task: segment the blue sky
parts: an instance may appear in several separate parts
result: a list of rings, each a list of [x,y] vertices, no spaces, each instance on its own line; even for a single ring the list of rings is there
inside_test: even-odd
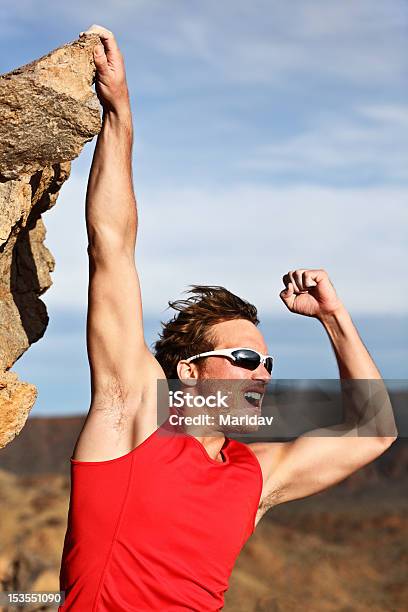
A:
[[[406,3],[377,0],[232,2],[159,0],[72,1],[68,3],[20,0],[19,4],[0,6],[0,69],[3,73],[71,40],[94,22],[114,30],[125,57],[135,123],[134,175],[140,215],[140,231],[137,253],[146,316],[153,340],[155,323],[161,318],[168,299],[177,297],[189,283],[222,284],[256,303],[268,324],[265,333],[284,358],[280,377],[334,376],[336,372],[325,338],[313,322],[291,318],[279,300],[282,274],[296,267],[326,267],[343,301],[365,328],[366,341],[390,378],[404,378],[407,338],[406,244],[408,177],[407,29],[408,13]],[[53,286],[43,297],[52,320],[44,338],[18,361],[14,369],[25,379],[37,384],[41,393],[33,414],[62,410],[86,410],[88,378],[83,329],[86,306],[87,271],[84,196],[94,143],[89,143],[73,166],[72,176],[62,190],[58,203],[44,218],[48,230],[46,243],[57,260]],[[278,317],[281,322],[274,328],[272,319]]]

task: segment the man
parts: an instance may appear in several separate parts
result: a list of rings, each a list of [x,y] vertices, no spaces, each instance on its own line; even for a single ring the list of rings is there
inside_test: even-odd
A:
[[[131,167],[132,121],[123,60],[112,32],[95,25],[89,31],[99,33],[102,43],[94,52],[97,71],[96,90],[103,108],[103,125],[97,141],[87,190],[86,217],[89,242],[89,296],[87,339],[92,395],[90,410],[73,454],[70,509],[61,570],[61,588],[67,595],[61,610],[95,611],[188,610],[207,611],[221,609],[233,565],[243,545],[267,509],[275,505],[317,493],[337,483],[384,452],[397,437],[392,433],[357,438],[352,435],[333,437],[302,436],[290,442],[242,444],[223,435],[194,436],[188,433],[159,435],[163,428],[157,428],[157,380],[177,377],[187,385],[196,381],[233,380],[246,385],[247,399],[259,407],[265,387],[271,377],[272,361],[258,327],[256,308],[221,287],[194,287],[189,299],[173,303],[179,314],[165,325],[154,357],[145,345],[139,283],[134,259],[137,219]],[[298,270],[286,274],[281,298],[291,312],[319,319],[329,336],[336,355],[341,379],[382,379],[324,270]]]

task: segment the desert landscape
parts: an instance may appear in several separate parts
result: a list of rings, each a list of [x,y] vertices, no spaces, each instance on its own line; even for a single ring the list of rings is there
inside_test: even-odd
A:
[[[233,571],[225,607],[226,612],[335,611],[403,612],[408,600],[407,572],[408,566],[408,507],[407,490],[408,440],[398,440],[383,456],[336,487],[318,495],[271,509],[246,545]],[[2,590],[43,591],[58,590],[59,565],[65,531],[69,496],[69,459],[77,435],[83,423],[83,417],[64,418],[31,418],[22,432],[13,443],[0,451],[0,581]],[[25,606],[24,610],[46,610],[44,606]],[[19,609],[3,607],[3,611]]]

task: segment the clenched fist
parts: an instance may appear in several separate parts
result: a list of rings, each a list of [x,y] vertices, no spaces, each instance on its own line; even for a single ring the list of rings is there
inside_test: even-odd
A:
[[[290,311],[297,314],[319,318],[323,316],[332,314],[343,307],[330,280],[326,271],[322,270],[313,270],[299,269],[294,271],[289,272],[283,276],[283,282],[286,288],[280,293],[280,297]]]
[[[94,50],[94,59],[97,72],[95,84],[96,92],[101,103],[105,111],[119,110],[123,108],[128,108],[129,104],[129,97],[123,57],[119,49],[113,33],[102,26],[96,25],[92,25],[86,32],[82,32],[81,36],[88,34],[98,34],[102,43],[97,45]]]

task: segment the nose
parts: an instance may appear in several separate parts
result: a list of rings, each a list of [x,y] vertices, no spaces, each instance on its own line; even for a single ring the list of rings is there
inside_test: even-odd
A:
[[[253,372],[251,377],[253,380],[260,381],[264,383],[266,383],[270,381],[272,377],[267,370],[263,364],[260,364]]]

